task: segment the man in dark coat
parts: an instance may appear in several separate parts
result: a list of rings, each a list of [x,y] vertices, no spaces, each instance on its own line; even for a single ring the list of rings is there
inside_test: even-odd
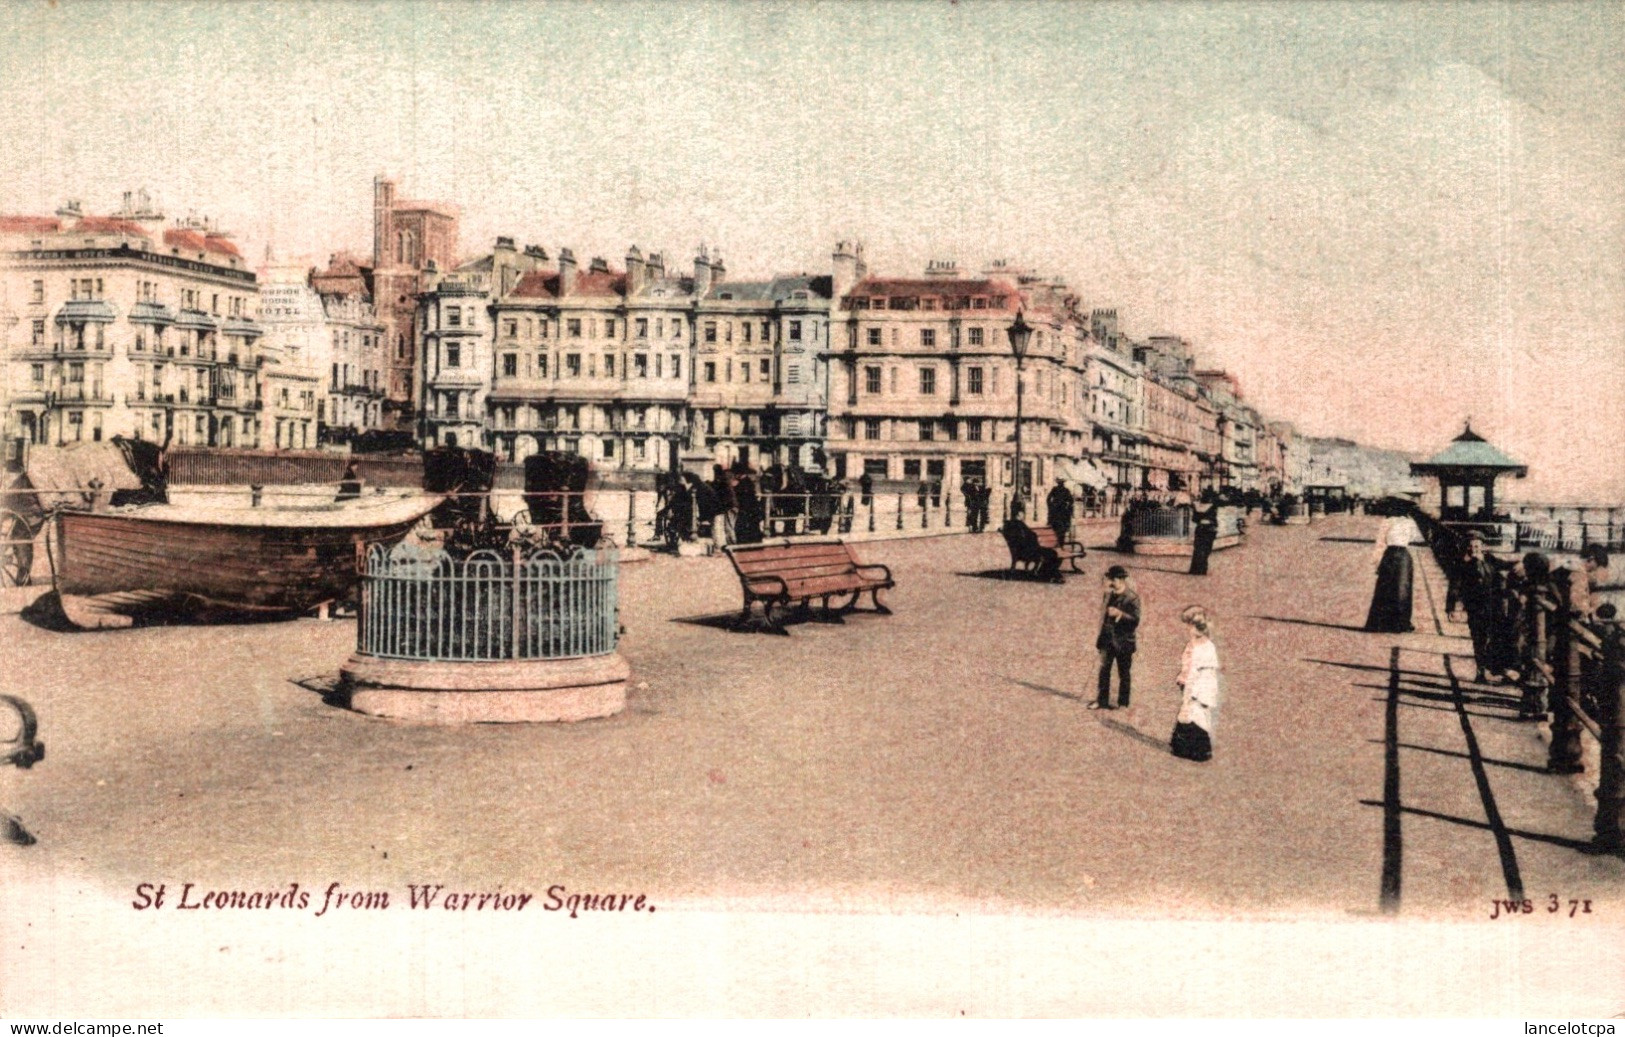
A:
[[[1075,511],[1075,498],[1062,480],[1058,479],[1047,497],[1047,523],[1063,543],[1070,539],[1070,533]]]
[[[981,533],[983,526],[983,521],[981,515],[979,489],[977,482],[973,479],[965,481],[962,485],[962,491],[965,503],[967,528],[972,533]]]
[[[1131,583],[1128,572],[1123,566],[1113,565],[1105,574],[1106,587],[1101,627],[1096,643],[1100,656],[1097,699],[1089,709],[1112,709],[1110,694],[1110,677],[1113,666],[1117,667],[1119,683],[1117,708],[1127,708],[1131,701],[1131,674],[1132,658],[1137,646],[1137,629],[1141,616],[1141,602]]]
[[[735,528],[738,510],[738,503],[732,478],[721,465],[714,465],[711,487],[717,501],[718,513],[714,521],[714,540],[717,546],[725,546],[735,542]]]
[[[692,472],[687,472],[683,477],[693,503],[693,513],[700,527],[709,527],[719,515],[719,503],[713,488]],[[713,532],[708,528],[702,528],[702,534]]]
[[[1474,530],[1467,534],[1465,550],[1455,572],[1457,579],[1457,595],[1466,613],[1474,650],[1477,681],[1484,682],[1486,678],[1497,679],[1507,666],[1499,621],[1501,576],[1502,570],[1511,568],[1511,563],[1503,564],[1485,554],[1482,536]]]
[[[737,516],[736,533],[737,541],[742,544],[761,543],[763,519],[761,501],[757,493],[754,477],[748,473],[740,475],[736,486]]]

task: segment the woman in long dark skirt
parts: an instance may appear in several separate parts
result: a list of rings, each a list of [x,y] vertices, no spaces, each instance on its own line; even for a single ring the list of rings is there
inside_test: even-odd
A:
[[[1377,536],[1375,560],[1377,569],[1377,581],[1364,629],[1368,632],[1403,633],[1412,632],[1413,566],[1409,546],[1422,540],[1421,532],[1407,511],[1387,518]]]
[[[1193,550],[1188,573],[1195,575],[1206,575],[1208,571],[1208,561],[1217,537],[1217,518],[1216,507],[1209,502],[1198,506],[1194,513]]]

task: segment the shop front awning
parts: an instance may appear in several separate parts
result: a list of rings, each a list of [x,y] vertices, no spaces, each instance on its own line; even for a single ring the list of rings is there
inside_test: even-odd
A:
[[[1062,478],[1070,482],[1098,489],[1105,489],[1112,484],[1110,479],[1091,458],[1087,458],[1065,460],[1057,465]]]

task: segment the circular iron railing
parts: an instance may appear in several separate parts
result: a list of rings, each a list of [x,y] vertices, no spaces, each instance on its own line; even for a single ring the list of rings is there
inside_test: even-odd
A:
[[[613,549],[587,550],[477,551],[460,558],[441,550],[403,543],[387,548],[377,544],[367,551],[361,572],[357,652],[381,658],[441,662],[551,659],[603,655],[616,651],[618,631],[618,554]]]

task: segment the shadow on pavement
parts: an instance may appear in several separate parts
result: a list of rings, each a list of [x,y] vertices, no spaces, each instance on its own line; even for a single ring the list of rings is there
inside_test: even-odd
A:
[[[741,620],[739,612],[732,612],[673,618],[668,622],[712,628],[732,633],[766,633],[788,637],[788,630],[775,629],[763,621],[755,618],[748,621]],[[816,621],[815,617],[799,611],[792,611],[783,618],[783,625],[790,626]]]
[[[1507,722],[1518,723],[1516,716],[1502,713],[1493,713],[1473,711],[1467,711],[1468,716]],[[1455,713],[1455,709],[1450,707],[1433,705],[1419,702],[1401,701],[1396,704],[1408,708]],[[1365,684],[1357,684],[1356,687],[1387,691],[1387,686]],[[1372,701],[1386,701],[1385,699],[1373,698]]]
[[[1545,766],[1501,760],[1483,757],[1483,763],[1490,765],[1544,775],[1550,773]],[[1462,759],[1471,759],[1468,754],[1446,749],[1401,742],[1396,743],[1399,748]],[[1368,739],[1369,744],[1383,744],[1381,739]]]
[[[1188,573],[1189,561],[1182,558],[1178,563],[1171,565],[1156,565],[1148,564],[1144,561],[1121,563],[1132,572],[1136,571],[1151,571],[1179,575],[1192,575]],[[1131,552],[1124,555],[1128,558],[1136,557]],[[1149,556],[1142,555],[1137,557],[1144,559]],[[1217,564],[1217,561],[1213,561],[1209,564]]]
[[[1260,619],[1265,621],[1298,625],[1303,625],[1365,633],[1363,626],[1324,622],[1305,619],[1263,615],[1252,615],[1246,618]],[[1386,668],[1376,667],[1386,672]]]
[[[1315,664],[1357,670],[1387,674],[1393,673],[1405,676],[1423,677],[1436,680],[1442,676],[1435,671],[1423,671],[1396,669],[1377,665],[1310,658],[1305,658],[1300,661]]]
[[[349,687],[344,684],[339,676],[335,675],[319,675],[290,679],[290,683],[321,696],[324,704],[332,707],[349,710],[351,703],[351,692]]]
[[[1096,713],[1097,718],[1101,726],[1162,752],[1167,752],[1169,748],[1167,742],[1147,734],[1129,724],[1111,717],[1103,713]],[[1076,702],[1093,701],[1090,696],[1067,691],[1019,679],[1006,677],[1010,683],[1035,691]]]
[[[58,593],[53,590],[42,595],[20,611],[19,616],[24,622],[41,629],[53,632],[66,633],[79,632],[79,628],[69,621],[62,609]]]
[[[1594,844],[1588,839],[1583,840],[1512,828],[1504,828],[1505,833],[1510,836],[1549,844],[1584,852],[1590,850]],[[1484,831],[1493,831],[1494,826],[1485,821],[1469,819],[1410,806],[1399,806],[1399,812],[1445,822]],[[1367,806],[1385,806],[1381,801],[1361,799],[1359,804]]]
[[[1074,701],[1083,702],[1088,700],[1086,696],[1018,679],[1006,677],[1005,679],[1019,686],[1044,693]]]
[[[1000,568],[971,572],[954,572],[955,576],[1020,583],[1053,585],[1058,582],[1045,578],[1040,578],[1027,572]],[[1062,573],[1063,577],[1068,576],[1078,577],[1086,575],[1078,573]]]
[[[1170,751],[1169,745],[1166,741],[1151,736],[1128,724],[1106,716],[1101,716],[1099,720],[1102,726],[1108,729],[1124,735],[1141,744],[1165,753]]]

